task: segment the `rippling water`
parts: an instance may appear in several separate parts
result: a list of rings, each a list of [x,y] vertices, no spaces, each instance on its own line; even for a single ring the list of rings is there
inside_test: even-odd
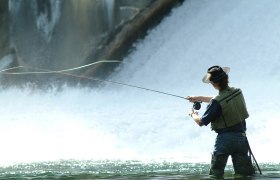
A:
[[[66,161],[48,162],[24,164],[19,164],[3,167],[0,168],[0,179],[10,179],[12,178],[17,179],[23,178],[34,179],[47,179],[51,178],[68,179],[156,179],[211,179],[208,175],[209,164],[197,163],[184,163],[163,161],[161,162],[152,162],[130,161],[78,161],[72,160],[74,161]],[[257,179],[280,178],[279,164],[261,164],[261,166],[264,176],[257,175],[253,177],[247,177],[247,179]],[[231,179],[238,178],[238,176],[234,177],[232,174],[233,170],[231,165],[227,165],[225,172],[225,179]]]

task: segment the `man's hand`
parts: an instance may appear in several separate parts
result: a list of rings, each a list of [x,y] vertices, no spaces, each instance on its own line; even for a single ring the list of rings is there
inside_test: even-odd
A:
[[[191,115],[195,114],[198,115],[198,112],[194,111],[194,109],[192,107],[189,113],[189,117],[190,115],[193,119],[193,116]]]
[[[192,107],[189,113],[189,117],[190,115],[194,121],[200,126],[203,126],[203,124],[198,114],[198,112],[194,111],[194,110]]]
[[[186,99],[190,101],[189,102],[193,103],[199,101],[199,98],[196,96],[187,96]]]

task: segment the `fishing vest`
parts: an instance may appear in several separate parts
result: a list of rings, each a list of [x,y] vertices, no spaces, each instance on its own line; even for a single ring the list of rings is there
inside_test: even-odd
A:
[[[218,95],[214,98],[220,105],[222,110],[222,112],[221,116],[217,118],[213,121],[211,122],[211,126],[212,130],[216,130],[225,128],[230,127],[242,122],[243,121],[247,118],[249,117],[244,98],[242,92],[239,88],[229,87],[226,90],[222,91],[220,91]]]

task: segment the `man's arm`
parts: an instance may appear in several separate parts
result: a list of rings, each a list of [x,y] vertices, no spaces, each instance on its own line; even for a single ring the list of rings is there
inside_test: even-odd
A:
[[[203,126],[203,122],[202,122],[200,117],[199,116],[197,112],[196,112],[192,109],[190,113],[189,114],[193,119],[199,126]]]
[[[193,103],[196,102],[200,102],[198,101],[209,103],[213,97],[214,96],[190,96],[186,97],[186,99]]]

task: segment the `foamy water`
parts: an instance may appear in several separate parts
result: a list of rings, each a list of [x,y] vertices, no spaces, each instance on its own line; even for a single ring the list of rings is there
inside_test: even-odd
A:
[[[140,160],[167,159],[174,161],[209,162],[215,137],[215,133],[211,131],[209,127],[198,127],[187,115],[190,104],[182,99],[132,88],[113,85],[108,84],[104,87],[97,89],[66,87],[61,91],[52,90],[46,91],[34,90],[28,86],[24,89],[11,88],[0,90],[0,110],[1,114],[0,127],[0,164],[7,164],[17,162],[52,161],[63,159],[90,159],[94,160],[107,159],[136,159]],[[279,31],[280,17],[279,4],[277,0],[261,1],[250,0],[246,1],[226,1],[218,0],[214,2],[206,1],[188,1],[178,8],[157,27],[142,41],[135,44],[135,50],[126,58],[121,66],[112,76],[113,80],[163,91],[182,96],[193,95],[211,95],[217,93],[211,86],[202,83],[201,79],[209,66],[218,65],[231,67],[230,78],[231,85],[239,87],[243,90],[250,115],[247,121],[248,135],[251,147],[258,161],[280,163],[280,157],[276,155],[280,150],[278,139],[280,134],[279,128],[279,81],[280,35]],[[206,109],[204,104],[200,114]]]

